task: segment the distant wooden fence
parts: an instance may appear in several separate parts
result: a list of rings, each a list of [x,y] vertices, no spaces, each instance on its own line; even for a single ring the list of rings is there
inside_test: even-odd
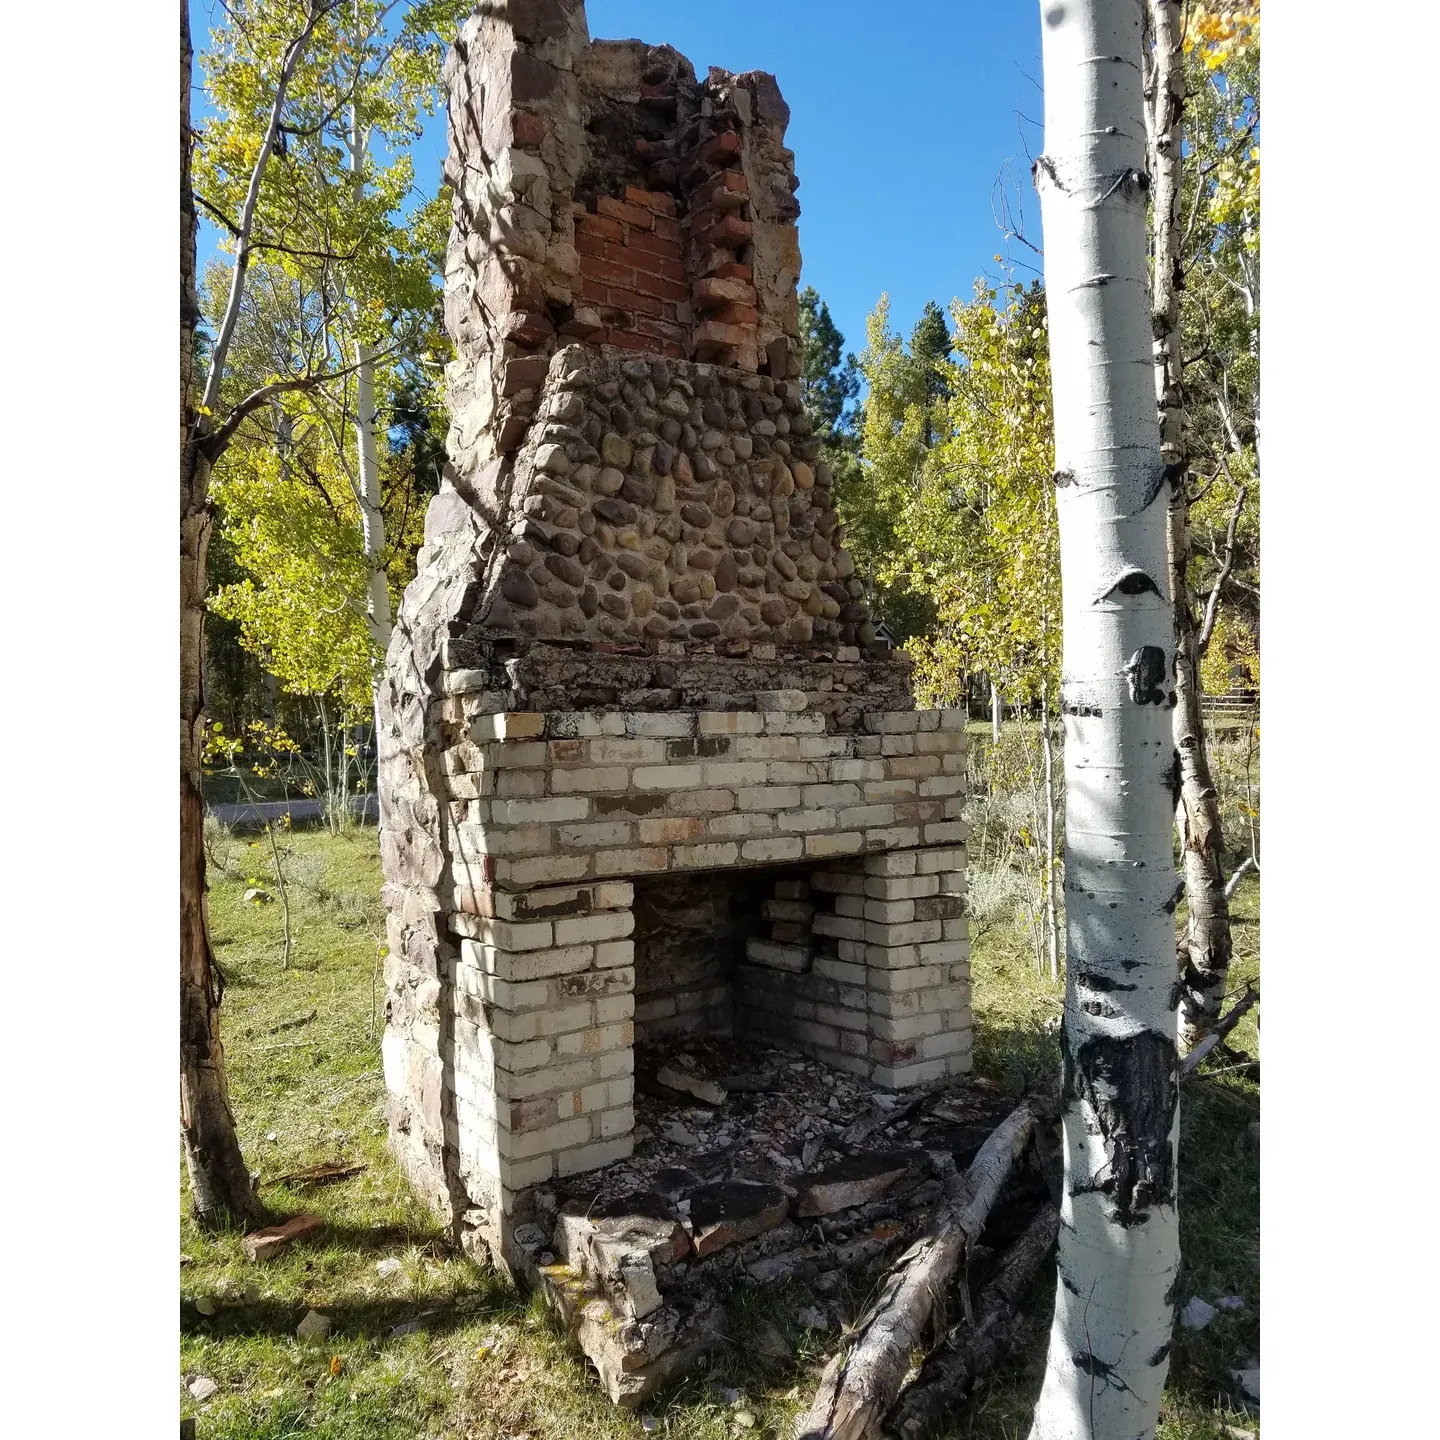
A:
[[[1243,719],[1258,715],[1259,696],[1257,691],[1234,691],[1221,694],[1202,694],[1201,699],[1202,714],[1209,718],[1224,719]]]

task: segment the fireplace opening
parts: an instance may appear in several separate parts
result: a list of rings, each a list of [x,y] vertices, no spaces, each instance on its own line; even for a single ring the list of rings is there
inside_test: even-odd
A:
[[[638,1074],[645,1074],[643,1052],[677,1037],[737,1038],[810,1057],[859,1077],[893,1084],[899,1071],[928,1065],[934,1079],[954,1069],[954,1059],[968,1054],[968,945],[957,937],[964,920],[963,879],[958,873],[903,876],[868,875],[864,859],[820,866],[809,864],[656,876],[634,881],[634,1031]]]

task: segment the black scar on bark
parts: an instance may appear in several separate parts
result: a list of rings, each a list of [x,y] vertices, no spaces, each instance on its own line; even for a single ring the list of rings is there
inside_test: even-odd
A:
[[[1145,593],[1153,593],[1159,596],[1160,592],[1154,580],[1147,574],[1137,569],[1128,572],[1111,587],[1104,598],[1109,598],[1117,593],[1129,596],[1133,596]]]
[[[1161,908],[1167,914],[1174,914],[1180,900],[1186,891],[1183,879],[1177,886],[1171,897]]]
[[[1179,805],[1183,789],[1183,781],[1181,759],[1178,750],[1172,752],[1172,763],[1166,774],[1165,779],[1169,789],[1171,797],[1172,809]]]
[[[1102,1138],[1106,1155],[1106,1179],[1099,1187],[1114,1203],[1116,1222],[1127,1227],[1146,1223],[1153,1205],[1173,1203],[1175,1194],[1174,1162],[1169,1140],[1179,1096],[1175,1042],[1151,1030],[1126,1038],[1092,1037],[1073,1049],[1065,1046],[1064,1099],[1080,1104]]]
[[[1138,505],[1131,515],[1141,515],[1154,501],[1166,483],[1170,466],[1156,465],[1152,475],[1148,478],[1145,490]]]
[[[1163,1364],[1168,1359],[1172,1346],[1171,1342],[1167,1341],[1156,1350],[1150,1357],[1147,1363],[1152,1367]]]
[[[1147,645],[1142,647],[1133,654],[1122,672],[1128,677],[1132,702],[1138,704],[1163,704],[1165,699],[1164,683],[1166,666],[1166,654],[1160,647]]]
[[[1098,992],[1121,991],[1134,991],[1138,987],[1134,984],[1117,981],[1093,972],[1078,972],[1076,976],[1076,985]]]

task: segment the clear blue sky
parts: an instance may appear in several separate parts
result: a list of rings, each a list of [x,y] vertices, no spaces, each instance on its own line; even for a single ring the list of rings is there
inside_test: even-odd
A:
[[[1039,207],[1029,180],[1029,156],[1039,152],[1042,116],[1039,5],[1033,0],[778,0],[587,0],[591,36],[667,42],[688,56],[701,76],[712,64],[735,71],[762,69],[775,73],[793,113],[787,139],[796,154],[804,282],[817,287],[852,350],[863,346],[865,317],[883,290],[891,294],[893,323],[906,334],[927,299],[968,298],[975,277],[1000,273],[992,257],[1006,248],[992,213],[992,189],[1008,161],[1012,196],[1021,189],[1027,237],[1039,243]],[[445,140],[443,114],[436,116],[417,150],[417,183],[429,194],[436,188]],[[209,4],[192,0],[196,47],[205,44]],[[1038,256],[1013,241],[1008,250],[1018,260],[1039,265]],[[203,235],[201,263],[215,241]],[[197,119],[205,106],[196,94]]]

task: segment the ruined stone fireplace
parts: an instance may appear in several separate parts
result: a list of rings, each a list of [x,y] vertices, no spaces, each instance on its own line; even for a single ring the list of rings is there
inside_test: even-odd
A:
[[[633,1220],[665,1234],[616,1281],[605,1244],[555,1221],[555,1189],[636,1156],[636,1092],[678,1047],[726,1039],[828,1066],[861,1096],[938,1084],[970,1070],[962,712],[914,710],[908,664],[875,636],[801,396],[794,156],[782,145],[788,112],[772,76],[711,71],[703,81],[672,48],[589,40],[579,0],[510,0],[468,20],[447,65],[453,214],[444,311],[457,356],[448,370],[449,464],[396,625],[380,699],[381,823],[389,939],[384,1057],[392,1143],[414,1183],[446,1213],[457,1231],[595,1322],[594,1306],[647,1330],[602,1372],[619,1400],[672,1374],[684,1327],[635,1274],[700,1254],[683,1218]],[[795,1199],[761,1204],[773,1228]],[[892,1165],[886,1185],[921,1172]]]

